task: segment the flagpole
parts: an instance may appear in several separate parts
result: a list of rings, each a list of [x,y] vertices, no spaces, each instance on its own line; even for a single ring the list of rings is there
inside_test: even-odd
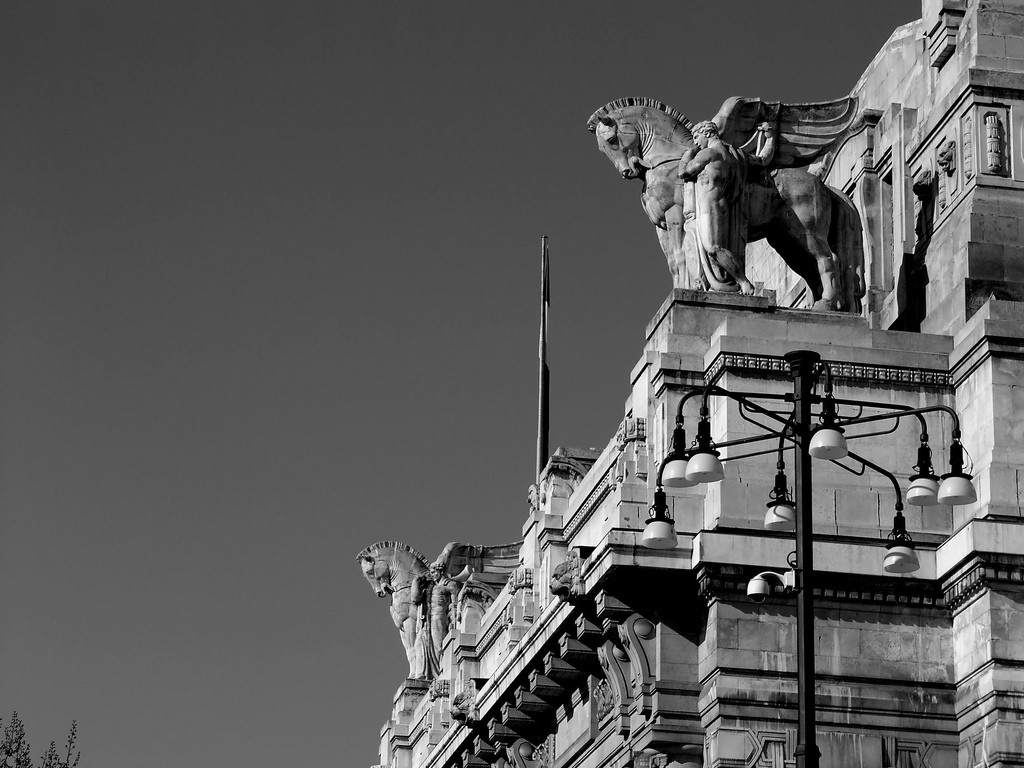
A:
[[[547,361],[547,337],[548,311],[550,300],[548,236],[542,236],[541,241],[542,248],[541,269],[541,315],[539,335],[539,377],[537,455],[537,481],[540,482],[540,475],[547,463],[549,456],[548,436],[549,432],[549,371]]]

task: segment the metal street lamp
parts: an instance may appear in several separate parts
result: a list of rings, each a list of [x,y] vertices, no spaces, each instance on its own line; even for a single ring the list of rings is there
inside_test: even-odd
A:
[[[796,548],[787,573],[761,572],[748,583],[748,595],[760,603],[771,593],[771,581],[777,581],[784,591],[797,594],[798,727],[795,754],[797,768],[817,768],[820,755],[816,742],[814,686],[814,586],[812,513],[812,459],[830,460],[843,469],[860,475],[868,467],[888,478],[894,486],[896,498],[893,529],[887,540],[883,569],[891,574],[917,571],[919,564],[903,513],[903,496],[896,476],[858,454],[850,452],[847,443],[870,434],[847,435],[848,427],[895,419],[894,430],[902,418],[915,417],[921,426],[921,443],[907,501],[916,505],[971,503],[978,498],[969,473],[965,472],[959,418],[954,410],[946,406],[912,408],[863,400],[839,399],[834,396],[831,370],[815,351],[798,350],[785,354],[793,382],[793,392],[785,394],[733,392],[715,385],[689,391],[680,399],[671,447],[658,468],[654,503],[641,540],[644,546],[657,550],[676,547],[675,523],[668,509],[665,487],[683,487],[724,479],[723,462],[774,452],[775,448],[721,459],[720,449],[772,439],[779,439],[776,480],[765,518],[765,529],[786,530],[795,525]],[[715,444],[711,437],[708,402],[711,397],[726,397],[740,404],[741,412],[757,414],[781,425],[777,430],[760,423],[766,434]],[[940,481],[933,472],[924,414],[943,412],[953,419],[952,442],[949,451],[950,470]],[[695,445],[686,447],[683,412],[686,401],[701,396]],[[787,488],[783,452],[787,442],[795,448],[793,496]],[[880,414],[842,419],[837,408],[844,405],[886,411]],[[792,412],[788,417],[756,403],[756,399],[792,403]],[[859,470],[838,462],[846,456],[860,464]],[[824,373],[824,395],[815,394],[815,387]],[[814,418],[814,406],[818,406],[818,424]]]

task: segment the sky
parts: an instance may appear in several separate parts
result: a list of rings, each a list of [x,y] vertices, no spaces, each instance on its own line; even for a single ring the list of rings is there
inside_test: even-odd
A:
[[[752,2],[541,3],[146,0],[3,0],[0,4],[0,717],[19,711],[37,757],[77,719],[83,768],[370,766],[407,662],[385,603],[374,596],[354,561],[360,548],[384,538],[404,541],[433,559],[447,541],[495,545],[519,539],[535,465],[540,237],[551,238],[551,446],[603,447],[615,433],[647,324],[672,287],[656,236],[639,205],[639,183],[621,181],[584,126],[591,112],[617,97],[654,96],[700,121],[735,94],[799,103],[845,96],[894,28],[920,16],[914,0]]]

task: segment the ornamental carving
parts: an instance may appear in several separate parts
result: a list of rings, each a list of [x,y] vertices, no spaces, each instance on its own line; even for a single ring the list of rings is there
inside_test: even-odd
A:
[[[652,749],[647,749],[640,752],[633,752],[632,763],[633,768],[668,768],[671,762],[671,758],[667,755]]]
[[[1005,130],[999,114],[993,111],[985,112],[984,118],[986,134],[986,167],[989,174],[1003,174],[1005,170],[1004,158],[1005,152]]]
[[[620,450],[629,442],[646,440],[646,419],[639,417],[626,417],[620,424],[616,433],[616,442]]]
[[[539,764],[536,756],[538,752],[538,748],[533,744],[525,739],[521,738],[502,749],[509,764],[515,768],[539,768]]]
[[[973,118],[972,113],[969,112],[962,117],[961,126],[963,166],[964,176],[968,180],[974,176],[974,141]]]
[[[602,723],[617,710],[617,704],[615,695],[608,680],[597,680],[591,690],[591,699],[598,724]]]
[[[632,699],[631,690],[631,675],[628,655],[610,639],[598,649],[598,659],[604,673],[606,682],[612,695],[612,701],[611,705],[618,717],[617,732],[625,737],[630,732],[629,704]]]
[[[534,768],[553,768],[555,764],[555,736],[552,734],[537,745],[533,755],[534,763]]]
[[[450,687],[451,683],[449,679],[438,677],[433,680],[427,694],[432,702],[440,698],[448,698],[450,694]]]
[[[639,710],[644,717],[648,717],[652,711],[655,688],[656,640],[657,631],[655,624],[638,614],[632,614],[619,627],[619,641],[630,661],[632,677],[632,696],[639,704]]]
[[[952,176],[956,169],[956,143],[952,140],[948,140],[940,145],[936,154],[936,164],[941,172],[947,176]]]
[[[520,590],[533,588],[533,570],[525,566],[521,566],[510,574],[508,583],[510,593],[513,595]]]
[[[476,707],[476,698],[477,692],[474,684],[468,683],[463,690],[452,696],[449,707],[450,713],[453,719],[458,722],[467,725],[479,721],[479,713]]]
[[[584,587],[581,576],[581,559],[578,550],[570,550],[565,561],[554,568],[550,582],[550,592],[563,602],[576,603],[585,593]]]

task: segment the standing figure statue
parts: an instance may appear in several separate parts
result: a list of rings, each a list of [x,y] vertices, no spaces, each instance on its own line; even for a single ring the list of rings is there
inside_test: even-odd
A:
[[[682,113],[654,99],[632,97],[611,102],[598,110],[588,120],[588,129],[595,134],[599,148],[612,162],[623,178],[643,180],[642,206],[657,230],[676,287],[728,292],[754,292],[745,274],[745,244],[763,238],[806,283],[813,308],[859,312],[864,293],[862,232],[859,215],[849,199],[803,168],[830,155],[856,128],[856,100],[851,97],[828,103],[790,105],[737,97],[728,99],[713,120],[695,126]]]
[[[741,293],[754,294],[754,287],[745,276],[745,244],[743,236],[745,229],[745,212],[741,203],[747,172],[747,164],[740,150],[722,141],[717,127],[711,120],[696,124],[692,131],[697,146],[685,150],[679,164],[679,178],[695,184],[694,204],[699,244],[705,257],[718,265],[738,286]]]

